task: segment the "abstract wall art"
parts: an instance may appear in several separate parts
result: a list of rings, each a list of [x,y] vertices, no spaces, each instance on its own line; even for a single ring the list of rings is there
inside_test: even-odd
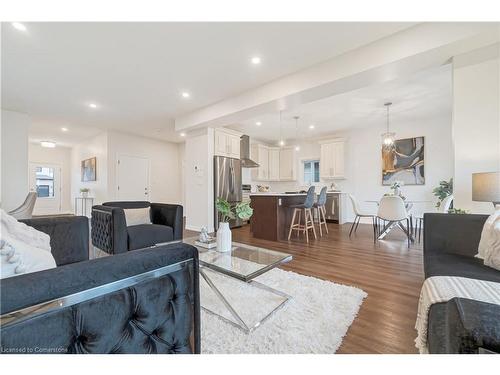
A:
[[[382,149],[382,185],[390,185],[396,181],[401,181],[406,185],[425,185],[424,152],[424,137],[416,137],[410,138],[395,140],[393,147],[389,149]]]

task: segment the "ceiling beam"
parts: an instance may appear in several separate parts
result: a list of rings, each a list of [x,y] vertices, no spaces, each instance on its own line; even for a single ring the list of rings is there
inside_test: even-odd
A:
[[[188,131],[202,127],[215,127],[228,125],[267,113],[293,108],[299,105],[356,89],[402,77],[426,69],[447,63],[451,57],[499,41],[499,31],[497,23],[423,23],[402,31],[324,62],[276,80],[238,95],[181,116],[175,118],[175,131]]]

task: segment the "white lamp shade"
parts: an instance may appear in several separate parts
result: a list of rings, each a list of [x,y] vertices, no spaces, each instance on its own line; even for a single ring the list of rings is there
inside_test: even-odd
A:
[[[472,201],[491,202],[500,202],[500,172],[489,172],[485,173],[474,173],[472,176]]]

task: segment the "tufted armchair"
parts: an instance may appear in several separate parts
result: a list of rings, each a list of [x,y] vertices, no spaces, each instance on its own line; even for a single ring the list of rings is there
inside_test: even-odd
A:
[[[0,348],[3,353],[200,353],[200,313],[198,267],[198,253],[195,247],[181,243],[173,243],[152,248],[140,250],[97,259],[64,264],[60,253],[55,253],[57,268],[0,280]],[[73,221],[72,230],[79,226],[82,231],[88,230],[88,222],[75,217],[63,219],[67,222]],[[88,240],[84,246],[88,255]]]
[[[117,254],[126,252],[130,250],[140,249],[152,246],[156,244],[178,240],[182,239],[183,225],[183,208],[179,205],[156,203],[152,203],[145,201],[120,201],[116,202],[106,202],[101,205],[92,206],[91,231],[92,244],[96,247],[110,254]],[[150,207],[150,217],[152,224],[146,224],[127,226],[124,209],[143,208]]]

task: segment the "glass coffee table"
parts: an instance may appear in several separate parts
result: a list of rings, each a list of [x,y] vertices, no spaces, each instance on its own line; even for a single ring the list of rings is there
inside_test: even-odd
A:
[[[277,267],[292,260],[292,255],[239,243],[233,242],[231,252],[223,253],[218,252],[214,249],[206,249],[195,244],[197,237],[191,237],[181,241],[194,246],[199,250],[200,270],[201,307],[206,311],[218,316],[248,333],[252,332],[290,300],[290,296],[263,283],[254,279]]]

